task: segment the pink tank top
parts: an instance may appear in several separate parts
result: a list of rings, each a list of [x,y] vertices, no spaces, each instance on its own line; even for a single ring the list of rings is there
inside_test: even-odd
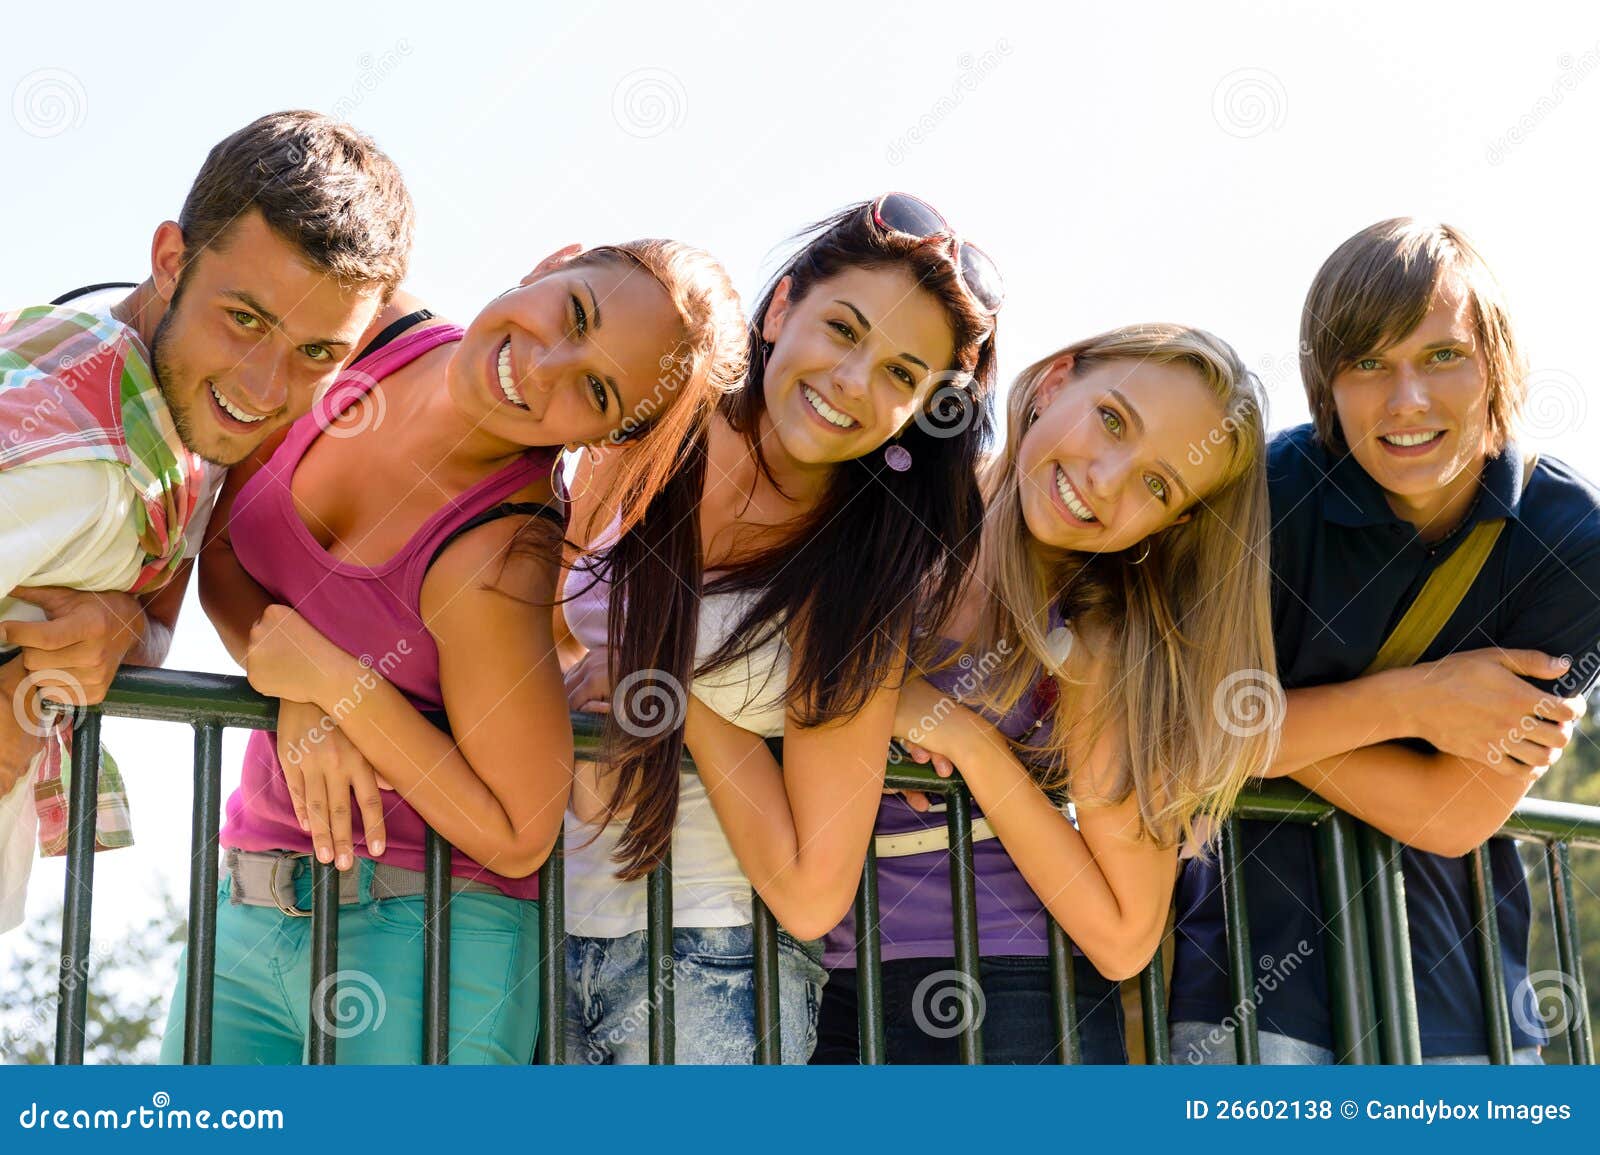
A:
[[[294,508],[290,487],[293,474],[310,445],[333,419],[364,395],[379,380],[440,345],[461,340],[462,329],[445,324],[407,333],[359,361],[360,373],[347,370],[309,414],[296,422],[268,463],[243,486],[234,503],[230,539],[243,568],[279,603],[290,605],[325,636],[350,653],[366,658],[420,710],[443,716],[438,650],[420,615],[420,594],[425,574],[436,553],[456,529],[552,471],[558,450],[532,448],[522,459],[471,487],[434,512],[395,557],[374,568],[337,561],[316,541]],[[245,850],[311,852],[312,840],[299,827],[280,767],[274,732],[254,731],[247,744],[240,788],[229,798],[221,845]],[[381,862],[420,871],[424,865],[425,823],[397,792],[383,793],[388,840]],[[494,874],[459,851],[453,851],[452,874],[485,882],[518,899],[538,898],[538,876],[514,880]],[[354,853],[369,857],[358,811],[353,815]]]

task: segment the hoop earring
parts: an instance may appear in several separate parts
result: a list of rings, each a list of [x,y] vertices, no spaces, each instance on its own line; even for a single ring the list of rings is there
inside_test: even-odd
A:
[[[1129,563],[1136,566],[1143,564],[1148,557],[1150,552],[1151,546],[1150,540],[1146,538],[1144,551],[1138,559]]]
[[[1037,407],[1034,407],[1030,412],[1026,424],[1030,427],[1038,421],[1040,415]]]
[[[593,485],[592,479],[581,493],[571,493],[562,475],[562,469],[565,453],[559,453],[556,457],[551,469],[550,477],[552,489],[561,500],[570,505],[573,501],[586,497]],[[581,467],[582,458],[588,457],[592,465],[598,462],[599,450],[593,446],[582,446],[574,451],[579,458]]]

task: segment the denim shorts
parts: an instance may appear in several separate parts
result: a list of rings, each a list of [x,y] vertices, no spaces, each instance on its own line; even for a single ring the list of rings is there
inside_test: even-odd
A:
[[[674,961],[671,978],[675,1064],[751,1064],[756,1047],[753,927],[747,926],[673,929]],[[646,1064],[649,1060],[650,1013],[646,930],[614,938],[567,936],[566,1063],[571,1064]],[[777,933],[781,1056],[785,1064],[805,1064],[815,1045],[817,1016],[826,973],[821,966],[822,943],[802,943],[780,929]]]
[[[1237,1063],[1233,1027],[1196,1021],[1171,1024],[1172,1061],[1179,1064],[1230,1065]],[[1263,1065],[1329,1065],[1335,1062],[1335,1053],[1327,1048],[1272,1031],[1258,1030],[1260,1060]],[[1422,1061],[1426,1065],[1480,1065],[1489,1063],[1488,1055],[1470,1055],[1429,1056]],[[1512,1054],[1512,1065],[1542,1065],[1543,1061],[1538,1047],[1516,1048]]]
[[[213,1004],[212,1062],[218,1064],[297,1064],[304,1061],[309,1036],[311,919],[285,915],[274,907],[231,904],[231,879],[225,878],[219,887]],[[538,902],[496,894],[460,893],[450,899],[450,1003],[448,1061],[454,1064],[528,1064],[532,1060],[539,1020],[540,909]],[[424,899],[420,897],[373,900],[371,896],[372,860],[357,858],[361,901],[340,908],[338,952],[339,984],[327,1029],[334,1039],[339,1064],[416,1064],[422,1057]],[[160,1056],[162,1063],[182,1062],[186,1002],[185,959],[181,960]],[[310,871],[303,871],[295,881],[298,905],[310,909]]]

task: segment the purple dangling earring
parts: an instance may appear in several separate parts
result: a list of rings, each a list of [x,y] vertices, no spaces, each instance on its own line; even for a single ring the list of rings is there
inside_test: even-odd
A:
[[[912,456],[909,450],[899,443],[898,439],[886,447],[884,451],[884,459],[887,467],[898,473],[903,473],[909,470],[912,464]]]

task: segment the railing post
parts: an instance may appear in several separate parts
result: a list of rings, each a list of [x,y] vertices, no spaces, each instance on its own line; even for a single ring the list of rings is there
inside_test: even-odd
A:
[[[1489,856],[1484,845],[1473,850],[1468,865],[1478,930],[1477,935],[1481,990],[1490,1063],[1506,1065],[1511,1062],[1513,1044],[1505,992],[1505,978],[1501,951],[1496,897]]]
[[[1153,1065],[1167,1065],[1171,1063],[1171,1050],[1167,1016],[1165,983],[1163,965],[1164,944],[1159,944],[1152,959],[1140,976],[1141,1000],[1147,1063]]]
[[[649,1060],[651,1064],[673,1064],[675,1055],[674,988],[673,895],[671,877],[671,857],[668,851],[660,865],[650,872],[647,882],[647,952],[649,963],[647,986],[649,1005]]]
[[[449,1059],[450,1013],[451,889],[451,845],[430,827],[426,828],[424,874],[423,1064],[446,1065]]]
[[[1347,813],[1337,811],[1317,825],[1317,861],[1323,910],[1328,924],[1321,943],[1328,954],[1326,963],[1336,1050],[1340,1063],[1371,1064],[1379,1062],[1376,1034],[1376,1015],[1370,967],[1367,923],[1360,886],[1355,821]]]
[[[59,1064],[82,1064],[85,1050],[95,841],[100,754],[101,713],[95,708],[78,712],[73,719],[72,760],[69,800],[69,824],[58,998],[55,1061]],[[53,733],[46,741],[57,741]]]
[[[217,719],[204,719],[194,724],[193,809],[191,832],[190,884],[185,986],[186,1004],[183,1057],[186,1064],[210,1064],[211,1058],[217,918],[222,739],[224,726]]]
[[[1555,939],[1561,972],[1571,980],[1563,985],[1563,997],[1572,1004],[1564,1007],[1569,1060],[1574,1065],[1589,1065],[1594,1063],[1592,1032],[1577,919],[1572,897],[1569,846],[1564,840],[1545,844]]]
[[[777,952],[777,927],[774,917],[760,896],[752,890],[752,917],[754,988],[755,1063],[762,1065],[780,1064],[782,1060],[781,1039],[781,1016],[779,1010],[779,970]]]
[[[1254,965],[1250,945],[1248,917],[1243,879],[1243,865],[1240,850],[1240,827],[1237,818],[1230,817],[1223,823],[1219,849],[1219,868],[1224,906],[1226,940],[1229,959],[1230,989],[1234,1004],[1235,1027],[1234,1036],[1237,1063],[1256,1065],[1260,1062],[1256,1009]]]
[[[1051,978],[1052,1012],[1058,1038],[1057,1053],[1062,1064],[1080,1064],[1082,1060],[1076,1001],[1075,961],[1071,942],[1064,930],[1054,918],[1048,916],[1048,955]]]
[[[1370,921],[1373,931],[1373,963],[1380,1016],[1379,1023],[1383,1062],[1391,1064],[1421,1064],[1420,1036],[1410,949],[1401,849],[1394,839],[1366,825],[1360,827],[1361,854]]]
[[[340,873],[333,864],[324,864],[313,858],[308,861],[312,872],[313,902],[311,937],[310,983],[311,987],[308,1044],[309,1062],[314,1065],[334,1064],[336,1060],[336,1037],[333,1032],[336,1023]]]
[[[956,968],[964,977],[961,1031],[959,1037],[959,1049],[962,1062],[969,1065],[982,1063],[981,1016],[970,1013],[974,1007],[982,1008],[980,948],[978,935],[971,825],[971,800],[964,786],[958,786],[947,794],[947,823],[950,847],[949,864]]]
[[[855,906],[858,1018],[858,1057],[862,1065],[881,1065],[887,1062],[882,987],[882,968],[877,877],[877,858],[874,842],[869,840]]]
[[[566,961],[564,919],[564,832],[558,832],[556,841],[540,873],[541,938],[542,942],[541,979],[541,1023],[539,1045],[539,1061],[546,1065],[562,1065],[565,1061],[565,1027]]]

